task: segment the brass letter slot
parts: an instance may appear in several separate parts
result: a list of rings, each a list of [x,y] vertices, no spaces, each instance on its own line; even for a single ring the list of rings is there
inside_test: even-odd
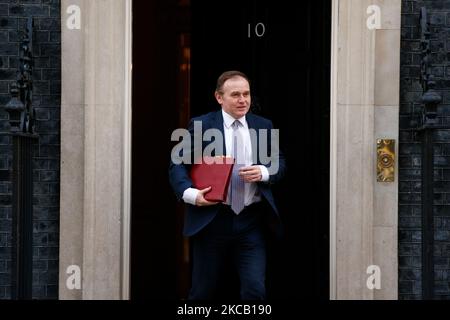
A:
[[[395,139],[377,139],[377,182],[393,182],[395,177]]]

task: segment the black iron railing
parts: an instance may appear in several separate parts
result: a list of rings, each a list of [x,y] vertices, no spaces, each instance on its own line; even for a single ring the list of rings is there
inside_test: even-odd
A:
[[[433,75],[431,73],[431,66],[430,31],[426,8],[422,6],[420,14],[421,42],[421,51],[422,55],[421,66],[421,82],[423,91],[422,102],[424,106],[422,114],[421,121],[418,131],[422,139],[422,299],[433,299],[434,297],[434,221],[433,211],[434,191],[434,166],[433,143],[433,132],[437,129],[449,129],[449,127],[439,124],[437,106],[441,103],[442,99],[440,95],[435,89],[435,83]]]
[[[13,142],[13,174],[12,178],[13,186],[12,206],[13,212],[13,228],[12,232],[13,238],[12,269],[12,299],[32,299],[32,276],[33,254],[32,246],[33,234],[33,146],[38,140],[38,135],[34,132],[35,122],[35,111],[33,107],[33,82],[32,78],[33,64],[33,19],[29,17],[20,48],[20,64],[16,81],[10,87],[11,99],[5,107],[9,115],[9,120],[11,127],[10,132]]]

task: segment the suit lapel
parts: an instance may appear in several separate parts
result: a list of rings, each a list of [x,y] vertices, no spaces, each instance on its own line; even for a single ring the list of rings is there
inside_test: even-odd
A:
[[[253,129],[256,134],[256,142],[254,138],[251,133],[250,135],[252,147],[252,152],[254,158],[254,154],[256,151],[256,164],[259,164],[260,162],[258,150],[259,142],[259,136],[258,131],[259,127],[257,125],[255,117],[251,113],[247,113],[246,118],[246,119],[249,129]]]

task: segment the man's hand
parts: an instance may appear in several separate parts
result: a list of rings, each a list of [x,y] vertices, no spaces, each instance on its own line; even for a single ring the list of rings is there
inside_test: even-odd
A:
[[[262,175],[261,170],[259,166],[247,166],[249,167],[244,167],[239,170],[239,174],[244,181],[247,182],[256,182],[261,181],[262,177]]]
[[[218,204],[220,202],[213,202],[209,201],[204,198],[204,194],[205,194],[211,190],[211,187],[209,187],[202,190],[199,190],[199,192],[196,199],[196,205],[199,206],[209,206]]]

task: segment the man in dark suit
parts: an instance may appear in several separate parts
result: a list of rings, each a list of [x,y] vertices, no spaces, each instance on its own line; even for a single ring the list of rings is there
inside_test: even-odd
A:
[[[211,188],[199,190],[194,187],[189,175],[190,165],[172,160],[169,167],[169,179],[178,199],[186,202],[187,210],[184,228],[184,235],[190,237],[193,253],[192,287],[189,295],[189,299],[214,299],[217,295],[218,285],[223,273],[226,259],[231,259],[239,275],[240,283],[240,295],[242,300],[262,300],[266,298],[265,278],[266,270],[266,235],[272,233],[280,237],[281,231],[281,224],[271,189],[272,185],[281,179],[285,172],[285,160],[279,149],[271,121],[262,117],[249,113],[251,101],[250,84],[247,76],[240,71],[226,71],[218,79],[215,94],[216,99],[223,110],[206,114],[191,120],[188,130],[194,140],[196,123],[201,125],[201,134],[210,129],[220,130],[224,154],[211,154],[233,156],[235,163],[228,192],[227,199],[224,203],[211,202],[205,199],[205,195]],[[194,148],[195,144],[192,139],[189,160],[193,161]],[[201,144],[203,152],[208,144],[203,139]],[[262,150],[271,152],[269,158],[262,154]],[[264,130],[268,134],[261,134]]]

